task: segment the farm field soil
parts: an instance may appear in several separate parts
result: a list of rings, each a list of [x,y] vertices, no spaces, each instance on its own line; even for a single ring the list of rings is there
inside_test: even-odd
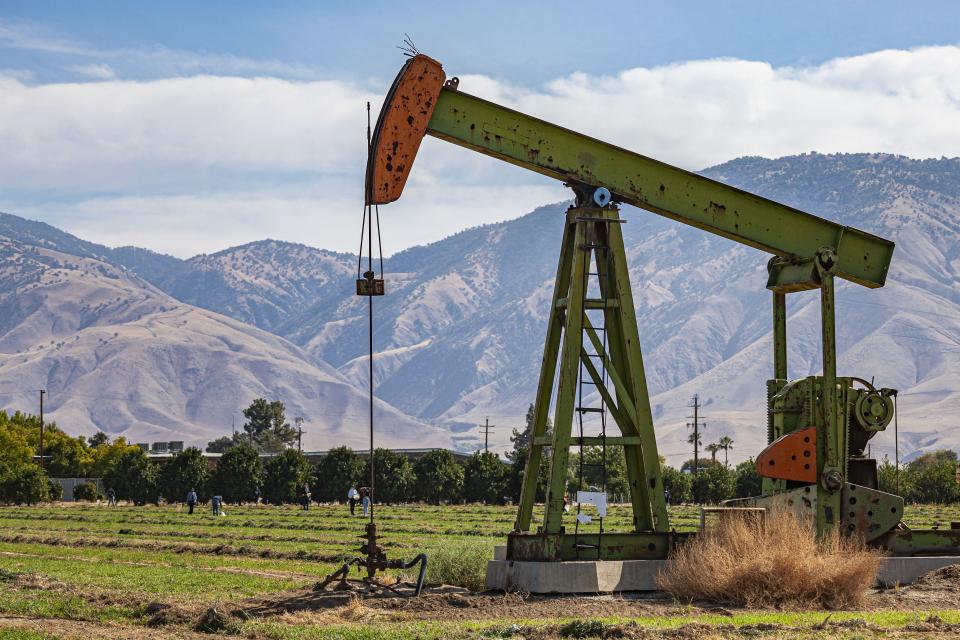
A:
[[[191,516],[176,507],[72,505],[0,508],[0,639],[67,638],[209,638],[212,632],[250,638],[516,638],[591,637],[660,638],[757,637],[787,638],[960,637],[960,571],[942,574],[918,586],[870,595],[865,611],[754,611],[697,603],[678,603],[662,596],[642,595],[551,598],[508,594],[472,594],[456,588],[433,588],[419,600],[369,598],[361,601],[343,593],[333,597],[312,591],[315,583],[356,552],[363,521],[338,505],[320,505],[306,512],[290,507],[227,507],[227,516],[217,518],[202,510]],[[465,544],[489,557],[511,527],[515,511],[508,506],[381,506],[377,514],[388,555],[407,559],[420,550],[432,556]],[[908,524],[916,527],[943,526],[960,518],[960,507],[919,506],[908,509]],[[672,523],[680,530],[693,528],[698,520],[697,507],[671,506]],[[606,523],[609,529],[628,528],[629,508],[615,505]]]

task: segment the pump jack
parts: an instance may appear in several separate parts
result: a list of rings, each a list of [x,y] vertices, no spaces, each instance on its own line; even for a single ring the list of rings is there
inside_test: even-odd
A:
[[[819,536],[840,528],[896,555],[960,554],[960,530],[914,531],[901,524],[903,498],[877,490],[876,463],[864,454],[867,441],[891,422],[896,390],[876,387],[859,377],[837,377],[833,284],[838,277],[872,289],[884,286],[894,248],[891,241],[826,220],[461,92],[458,77],[447,79],[440,63],[419,53],[406,62],[393,83],[377,121],[367,167],[367,204],[385,204],[399,199],[424,135],[429,135],[563,181],[575,193],[575,204],[568,208],[535,405],[530,448],[515,528],[508,537],[507,559],[541,561],[584,559],[663,559],[683,535],[670,531],[637,327],[617,204],[626,203],[773,254],[768,266],[774,325],[774,379],[768,381],[768,446],[757,458],[765,495],[743,501],[750,507],[782,504],[814,519]],[[563,523],[566,471],[571,445],[622,446],[625,452],[634,526],[630,532],[567,533]],[[820,290],[823,356],[823,374],[788,382],[786,356],[786,293]],[[622,435],[572,436],[574,413],[607,411]],[[544,518],[535,533],[530,531],[538,474],[545,449],[551,455]],[[585,407],[576,387],[586,381],[594,386],[602,402],[601,408]],[[547,436],[547,419],[557,381],[553,432]]]

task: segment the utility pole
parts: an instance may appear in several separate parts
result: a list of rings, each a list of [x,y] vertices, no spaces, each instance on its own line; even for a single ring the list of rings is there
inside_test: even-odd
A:
[[[39,459],[40,467],[44,469],[44,445],[43,441],[44,433],[44,398],[46,391],[40,388],[39,393],[40,406],[39,417],[40,422],[39,439]]]
[[[490,425],[489,418],[485,418],[485,425],[480,425],[480,428],[484,429],[484,435],[485,439],[484,452],[488,452],[489,446],[489,434],[491,430],[496,426],[494,425]]]
[[[298,435],[298,452],[302,452],[302,435],[303,433],[302,424],[304,420],[302,417],[299,416],[294,419],[295,424],[297,425]]]
[[[695,477],[699,469],[699,452],[700,428],[705,426],[699,413],[700,408],[698,394],[693,395],[693,403],[689,407],[693,408],[693,416],[687,416],[694,421],[686,424],[688,428],[693,427],[694,460],[694,466],[693,473]]]

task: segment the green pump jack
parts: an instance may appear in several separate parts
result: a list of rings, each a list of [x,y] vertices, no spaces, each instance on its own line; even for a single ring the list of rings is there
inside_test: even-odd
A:
[[[837,277],[871,289],[884,286],[894,249],[892,242],[700,176],[462,92],[456,76],[448,79],[439,62],[419,53],[406,61],[385,98],[373,137],[367,169],[368,204],[386,204],[399,199],[424,136],[429,135],[565,182],[575,192],[576,202],[567,212],[537,391],[528,459],[514,531],[508,535],[505,558],[507,562],[544,562],[596,560],[663,560],[687,537],[670,529],[623,239],[618,204],[625,203],[772,254],[767,285],[773,297],[774,378],[768,382],[768,448],[761,454],[764,495],[728,505],[732,508],[786,505],[814,518],[819,536],[839,528],[899,556],[923,555],[960,556],[960,530],[910,530],[902,524],[903,498],[877,490],[876,463],[864,454],[866,442],[889,424],[897,393],[855,377],[837,377],[833,282]],[[584,532],[565,512],[570,447],[624,447],[633,527],[624,531],[593,530]],[[794,381],[786,380],[786,293],[819,289],[821,300],[823,374]],[[543,520],[531,531],[540,465],[549,462]],[[599,435],[574,434],[574,424],[593,411],[603,416]],[[600,406],[585,406],[582,384],[592,385]],[[620,432],[607,435],[607,416]],[[548,412],[553,406],[553,429],[548,432]]]

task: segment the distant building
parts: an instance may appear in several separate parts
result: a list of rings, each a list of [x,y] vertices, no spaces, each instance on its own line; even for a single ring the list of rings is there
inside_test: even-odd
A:
[[[167,443],[154,443],[149,447],[145,444],[137,444],[146,451],[149,459],[159,461],[172,458],[175,454],[183,451],[183,442],[171,442]],[[406,457],[412,461],[428,453],[444,449],[434,448],[399,448],[390,450]],[[304,451],[304,455],[311,464],[315,464],[327,455],[328,451]],[[201,455],[207,460],[210,467],[214,467],[222,454],[203,451]],[[456,460],[463,463],[471,454],[457,451],[449,450]],[[354,450],[360,458],[367,458],[369,450]],[[260,454],[261,459],[267,459],[276,455],[269,453]]]

